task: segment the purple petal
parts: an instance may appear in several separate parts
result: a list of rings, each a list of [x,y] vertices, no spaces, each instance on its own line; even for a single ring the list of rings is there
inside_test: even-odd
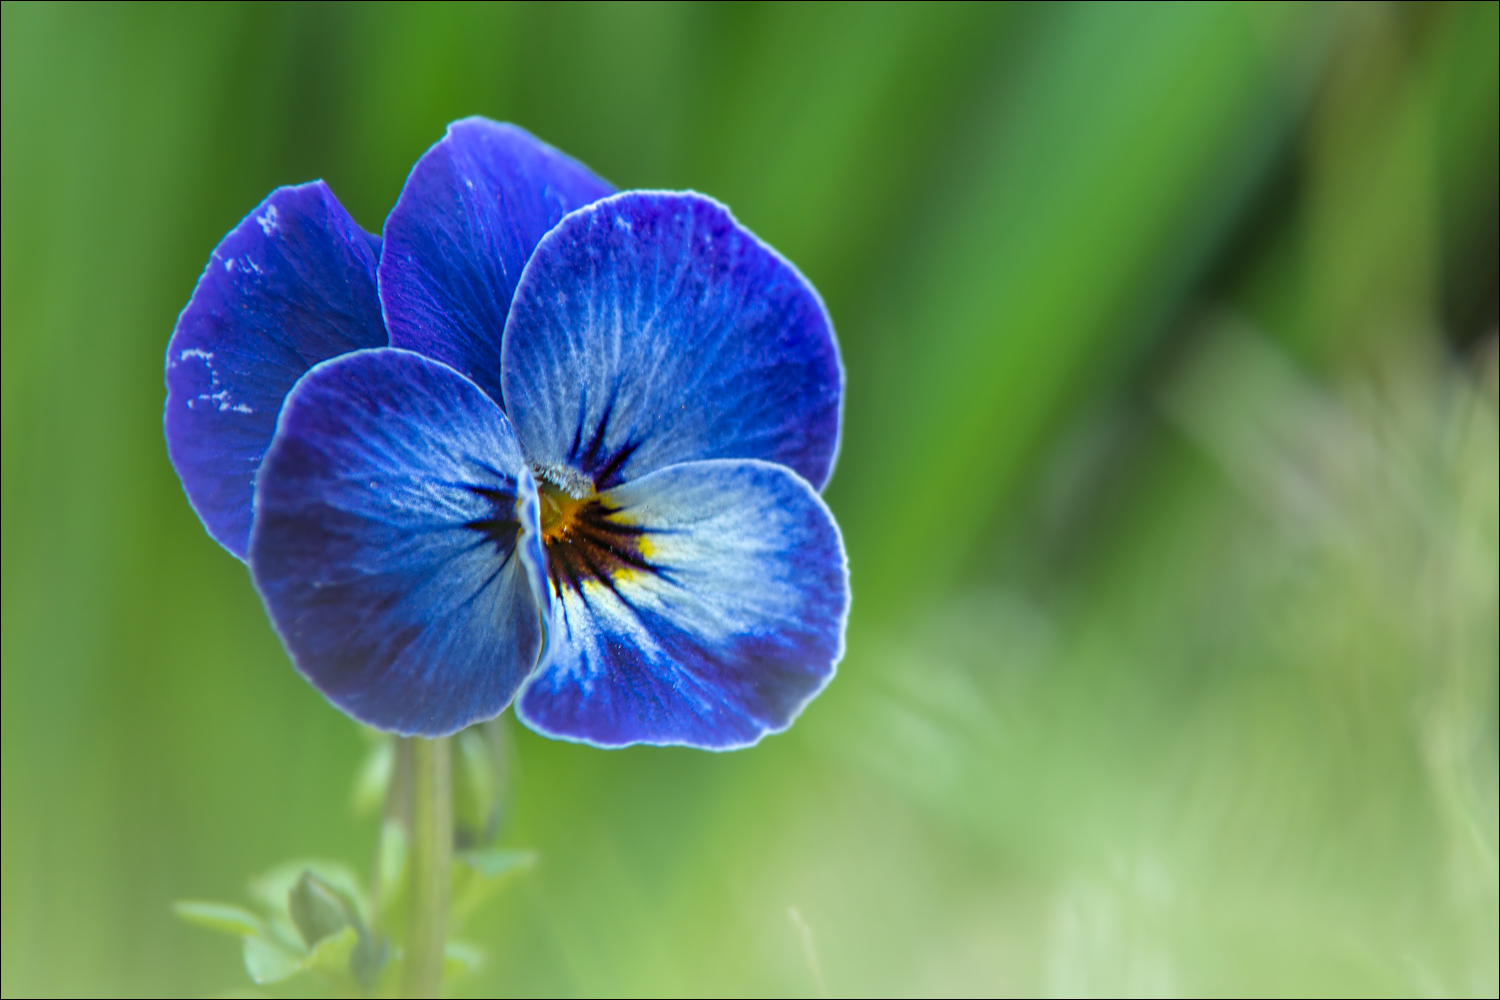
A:
[[[418,160],[385,227],[385,250],[380,267],[380,291],[393,346],[411,349],[451,365],[500,400],[501,339],[516,284],[538,241],[566,214],[607,195],[614,189],[583,166],[515,126],[475,117],[452,123],[446,136]]]
[[[276,190],[220,242],[181,317],[167,349],[165,431],[169,454],[192,505],[212,537],[239,558],[245,559],[251,523],[254,478],[274,433],[283,400],[295,382],[315,364],[352,350],[382,346],[386,341],[375,281],[380,241],[358,227],[322,181]]]
[[[249,564],[268,611],[297,668],[338,707],[369,726],[410,735],[442,736],[502,712],[537,661],[543,632],[533,587],[540,580],[535,485],[504,415],[478,387],[448,367],[407,351],[384,349],[351,354],[314,368],[290,394],[259,478]]]
[[[811,486],[782,466],[764,462],[722,460],[674,465],[599,495],[577,508],[567,532],[553,531],[547,548],[552,599],[547,656],[516,704],[519,718],[544,735],[611,748],[636,743],[685,745],[722,750],[751,745],[767,733],[782,731],[831,679],[842,653],[850,597],[846,559],[837,525]]]
[[[738,224],[721,204],[693,193],[625,192],[576,212],[559,224],[539,245],[518,289],[506,331],[504,365],[505,404],[530,459],[565,476],[583,475],[601,489],[677,462],[720,458],[760,459],[787,465],[820,490],[831,473],[839,438],[843,374],[830,321],[818,295],[794,267]]]

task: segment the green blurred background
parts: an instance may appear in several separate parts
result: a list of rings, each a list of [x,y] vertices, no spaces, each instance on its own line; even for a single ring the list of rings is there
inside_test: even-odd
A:
[[[3,943],[4,994],[199,995],[246,986],[234,942],[173,921],[174,897],[244,898],[244,878],[292,855],[371,860],[377,821],[354,814],[349,790],[365,741],[287,665],[243,568],[204,535],[168,465],[161,433],[163,348],[216,240],[275,186],[323,176],[361,224],[377,232],[411,165],[451,119],[476,113],[519,123],[624,187],[695,188],[719,198],[809,275],[830,304],[849,373],[844,448],[828,498],[847,535],[856,598],[841,675],[789,733],[732,756],[657,749],[603,752],[542,740],[512,724],[516,777],[504,842],[541,853],[469,932],[489,962],[456,989],[475,994],[1497,994],[1497,4],[1299,5],[3,4]]]

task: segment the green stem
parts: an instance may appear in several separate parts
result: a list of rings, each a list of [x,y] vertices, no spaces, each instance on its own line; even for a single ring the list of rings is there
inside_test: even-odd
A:
[[[453,831],[450,740],[411,738],[411,835],[408,858],[408,917],[401,996],[415,998],[439,997],[447,924]]]

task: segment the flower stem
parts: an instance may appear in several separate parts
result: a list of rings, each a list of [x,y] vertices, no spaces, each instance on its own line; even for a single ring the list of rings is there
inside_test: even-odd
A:
[[[411,834],[409,854],[408,917],[401,992],[403,997],[432,998],[439,997],[447,926],[453,829],[450,742],[447,738],[432,740],[411,737]]]

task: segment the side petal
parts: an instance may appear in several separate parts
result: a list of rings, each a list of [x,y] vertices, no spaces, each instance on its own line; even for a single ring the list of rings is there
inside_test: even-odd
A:
[[[446,135],[417,162],[383,230],[386,243],[380,269],[380,291],[393,346],[410,349],[445,362],[500,399],[501,338],[516,284],[538,241],[568,213],[611,193],[613,188],[582,165],[516,126],[473,117],[450,124]]]
[[[179,321],[167,349],[164,427],[169,454],[190,502],[212,537],[238,558],[245,559],[250,531],[254,478],[274,432],[283,400],[295,382],[315,364],[352,350],[382,346],[387,342],[375,283],[380,241],[359,228],[322,181],[277,189],[220,242]]]
[[[736,222],[724,206],[694,193],[626,192],[571,214],[541,241],[519,285],[504,339],[504,397],[523,445],[534,462],[558,469],[559,480],[580,472],[601,490],[677,462],[720,458],[750,458],[783,463],[821,490],[831,473],[839,437],[843,374],[831,323],[819,296],[795,268]]]
[[[609,523],[601,533],[631,540],[612,549],[614,558],[592,558],[589,552],[548,545],[551,598],[548,656],[517,702],[518,717],[544,735],[607,747],[635,744],[677,744],[720,750],[749,746],[768,733],[782,731],[831,679],[842,653],[850,597],[846,558],[837,524],[810,485],[782,466],[764,462],[721,460],[674,465],[600,495]]]
[[[506,417],[478,387],[446,366],[406,351],[383,349],[350,354],[313,368],[290,394],[257,482],[256,517],[250,548],[250,568],[273,623],[299,671],[338,707],[367,725],[408,735],[440,736],[501,713],[536,663],[543,635],[525,552],[537,536],[535,487]]]

